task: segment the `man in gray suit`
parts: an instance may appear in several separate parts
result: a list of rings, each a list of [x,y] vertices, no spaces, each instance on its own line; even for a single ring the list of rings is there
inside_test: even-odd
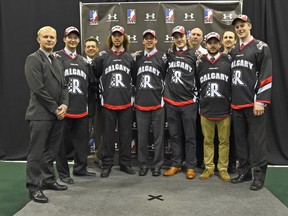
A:
[[[59,185],[56,181],[54,173],[53,166],[61,142],[63,129],[63,120],[67,111],[68,101],[68,89],[64,77],[62,66],[56,55],[52,54],[54,48],[57,40],[56,30],[49,26],[45,26],[38,31],[37,40],[40,46],[39,50],[28,56],[25,65],[25,74],[30,91],[30,99],[25,118],[28,121],[30,130],[30,142],[28,150],[26,176],[26,186],[29,191],[30,198],[36,202],[44,203],[48,202],[48,198],[43,194],[42,190],[48,189],[55,190],[66,190],[67,186],[63,185]]]

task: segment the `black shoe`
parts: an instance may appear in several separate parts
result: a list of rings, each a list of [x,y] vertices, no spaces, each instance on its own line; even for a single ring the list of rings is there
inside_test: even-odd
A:
[[[231,178],[231,183],[235,184],[240,183],[247,181],[251,181],[252,180],[252,176],[251,174],[241,175],[243,174],[239,175],[236,177],[232,179]]]
[[[74,181],[71,177],[67,176],[69,177],[60,178],[61,181],[67,184],[74,184]]]
[[[236,173],[237,169],[236,170],[236,165],[230,165],[228,168],[228,173]]]
[[[160,176],[161,174],[161,169],[159,168],[155,168],[151,169],[152,173],[152,176]]]
[[[262,181],[254,179],[250,187],[250,190],[255,190],[255,191],[259,190],[263,188],[264,184]]]
[[[96,158],[94,161],[94,163],[98,168],[103,169],[102,161],[100,159]]]
[[[60,191],[67,190],[67,186],[65,185],[61,185],[56,182],[48,184],[44,182],[43,181],[41,186],[43,190],[51,190]]]
[[[140,167],[139,176],[146,176],[148,172],[148,168],[146,167]]]
[[[109,177],[110,171],[111,173],[111,168],[104,168],[101,173],[101,177],[104,178],[105,178]]]
[[[48,202],[48,198],[44,195],[42,191],[38,189],[39,190],[31,191],[29,193],[29,198],[36,202],[41,203],[46,203]]]
[[[120,165],[120,171],[122,171],[128,174],[133,175],[135,174],[135,172],[131,167],[130,165]]]
[[[96,175],[96,173],[92,172],[90,172],[86,170],[86,171],[81,173],[77,173],[73,172],[73,175],[76,176],[82,176],[95,177]]]

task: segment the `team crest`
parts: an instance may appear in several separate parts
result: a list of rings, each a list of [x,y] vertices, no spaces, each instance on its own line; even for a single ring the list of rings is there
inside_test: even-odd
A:
[[[98,15],[98,10],[91,10],[90,9],[89,14],[90,25],[98,25],[99,18]]]
[[[127,12],[127,24],[135,24],[136,22],[136,9],[128,9]]]
[[[166,16],[166,23],[174,23],[175,18],[174,15],[174,9],[166,9],[166,14],[165,12]]]
[[[213,10],[211,9],[205,9],[204,12],[204,23],[207,24],[213,23]]]

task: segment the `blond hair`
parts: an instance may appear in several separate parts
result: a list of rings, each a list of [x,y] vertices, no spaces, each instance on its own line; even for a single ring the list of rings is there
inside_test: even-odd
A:
[[[57,36],[57,32],[56,31],[53,27],[49,26],[45,26],[41,28],[40,28],[37,33],[38,38],[39,37],[43,31],[47,30],[51,30],[51,31],[55,32],[56,37]]]

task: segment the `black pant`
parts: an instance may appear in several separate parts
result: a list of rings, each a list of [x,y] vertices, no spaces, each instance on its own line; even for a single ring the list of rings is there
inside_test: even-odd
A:
[[[81,174],[86,172],[87,163],[88,149],[88,117],[82,118],[65,118],[64,121],[65,122],[63,142],[62,143],[59,152],[57,156],[56,165],[60,180],[61,179],[70,176],[68,163],[66,153],[66,146],[73,145],[74,151],[74,160],[73,173]]]
[[[26,182],[26,186],[29,191],[34,191],[40,189],[40,185],[41,175],[42,174],[43,181],[49,184],[56,181],[53,167],[53,163],[56,159],[56,156],[59,150],[60,144],[62,140],[63,128],[63,121],[53,120],[48,121],[29,121],[30,133],[30,142],[28,150],[27,163],[26,174],[27,172]]]
[[[232,116],[233,120],[236,145],[237,155],[238,155],[239,163],[238,170],[239,174],[246,174],[251,171],[251,168],[253,168],[254,178],[264,181],[267,167],[267,155],[266,132],[266,113],[260,116],[254,116],[253,108],[249,108],[238,110],[233,110]]]
[[[132,123],[133,113],[131,107],[123,110],[111,110],[103,107],[104,122],[104,137],[102,151],[102,160],[104,168],[110,168],[113,166],[115,147],[115,129],[118,124],[119,141],[118,145],[119,149],[119,165],[123,165],[127,166],[130,165],[131,157],[131,152],[132,130]]]
[[[172,166],[181,168],[183,160],[182,162],[184,147],[185,149],[185,162],[186,168],[191,169],[195,167],[197,162],[196,153],[196,128],[197,104],[190,104],[182,107],[174,106],[170,104],[166,104],[166,109],[168,125],[169,129],[170,141],[172,149],[172,154],[171,158],[172,162]],[[185,139],[185,143],[183,148],[183,139]],[[184,134],[181,132],[183,127]]]
[[[138,159],[140,167],[148,167],[148,155],[149,157],[148,149],[149,139],[150,125],[152,125],[153,134],[154,154],[152,165],[153,168],[161,168],[164,160],[164,130],[165,112],[164,107],[156,110],[150,111],[141,111],[136,109],[137,126],[138,138]]]

